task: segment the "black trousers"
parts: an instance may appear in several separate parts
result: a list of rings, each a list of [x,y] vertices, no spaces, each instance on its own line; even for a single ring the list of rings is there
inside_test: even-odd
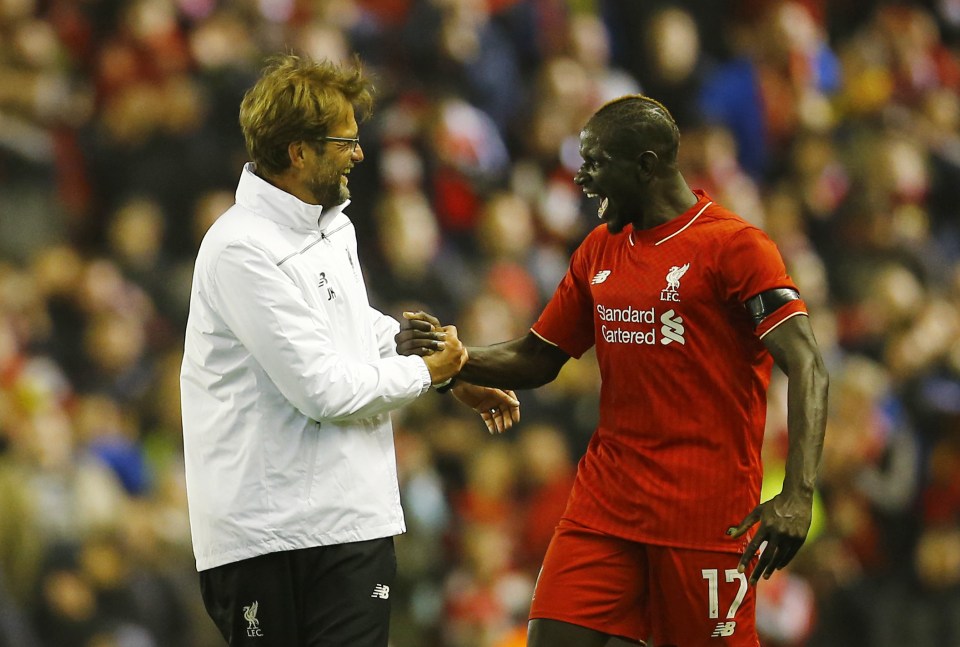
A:
[[[201,592],[206,609],[230,647],[387,647],[390,615],[390,594],[396,574],[396,561],[393,537],[268,554],[199,572]]]

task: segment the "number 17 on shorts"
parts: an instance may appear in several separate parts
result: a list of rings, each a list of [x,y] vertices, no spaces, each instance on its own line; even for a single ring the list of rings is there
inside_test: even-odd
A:
[[[747,574],[738,572],[737,568],[729,569],[723,569],[724,581],[729,584],[737,584],[737,591],[725,614],[721,616],[720,612],[719,591],[719,584],[720,578],[719,569],[701,569],[702,576],[706,580],[708,589],[708,613],[710,620],[723,618],[716,625],[710,637],[728,637],[733,635],[736,629],[736,614],[742,603],[748,590]]]

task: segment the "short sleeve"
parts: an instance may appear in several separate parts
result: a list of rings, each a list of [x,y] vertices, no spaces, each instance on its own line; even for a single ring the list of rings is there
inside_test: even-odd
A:
[[[583,245],[574,252],[567,271],[539,318],[532,327],[533,332],[546,341],[555,345],[572,357],[579,358],[594,344],[593,301],[589,288],[587,258]]]
[[[772,289],[787,288],[797,290],[797,286],[787,272],[781,255],[775,243],[762,231],[754,227],[747,227],[734,234],[722,250],[719,264],[721,289],[726,300],[742,304],[758,294]],[[805,303],[800,299],[789,302],[767,316],[756,329],[756,335],[762,337],[789,317],[807,314]]]

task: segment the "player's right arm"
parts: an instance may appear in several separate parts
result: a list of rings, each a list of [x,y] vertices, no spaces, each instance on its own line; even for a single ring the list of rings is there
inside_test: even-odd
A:
[[[534,333],[530,332],[525,336],[509,341],[483,347],[468,347],[468,359],[457,379],[478,385],[513,390],[535,388],[554,380],[570,356],[559,348],[545,341]],[[404,313],[401,323],[401,330],[396,337],[398,355],[428,355],[434,351],[441,340],[439,320],[424,312]]]
[[[474,384],[515,390],[536,388],[554,380],[570,356],[555,346],[548,343],[532,332],[524,336],[510,341],[489,346],[468,348],[469,359],[461,371],[459,378]]]
[[[764,343],[778,365],[788,377],[788,451],[782,493],[759,505],[735,528],[728,533],[737,538],[756,524],[760,525],[741,558],[740,568],[743,573],[763,542],[767,543],[749,580],[754,585],[760,577],[769,578],[775,570],[782,568],[790,562],[805,541],[811,523],[814,488],[822,451],[825,429],[829,378],[807,316],[796,316],[785,320],[763,338]]]

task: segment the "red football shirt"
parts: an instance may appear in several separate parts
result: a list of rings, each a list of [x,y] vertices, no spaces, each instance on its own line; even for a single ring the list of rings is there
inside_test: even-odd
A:
[[[565,517],[598,530],[635,541],[710,550],[742,550],[744,539],[732,540],[724,534],[758,503],[762,474],[760,454],[766,411],[766,390],[773,361],[760,338],[791,316],[807,314],[802,300],[791,301],[769,316],[757,330],[743,303],[757,294],[774,288],[795,288],[775,244],[760,230],[713,202],[700,190],[696,206],[667,223],[648,230],[626,229],[613,236],[603,224],[590,233],[573,255],[566,274],[532,331],[577,359],[594,344],[602,378],[599,424],[579,465]]]

